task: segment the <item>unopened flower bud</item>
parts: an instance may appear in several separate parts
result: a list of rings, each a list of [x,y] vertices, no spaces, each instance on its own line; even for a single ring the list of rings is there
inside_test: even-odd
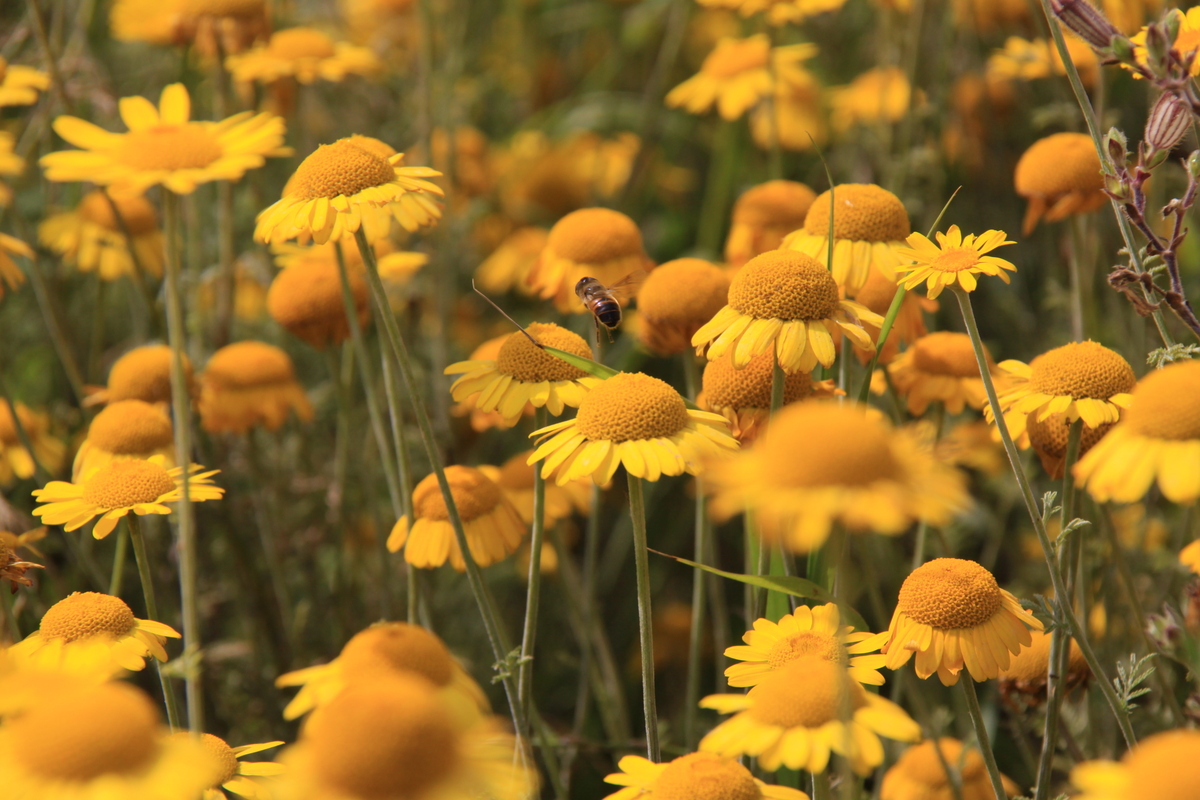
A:
[[[1127,139],[1123,132],[1113,126],[1107,133],[1104,138],[1105,150],[1113,163],[1118,166],[1125,166],[1127,163]]]
[[[1193,151],[1189,156],[1186,163],[1187,170],[1191,179],[1200,181],[1200,151]]]
[[[1114,56],[1120,62],[1133,65],[1136,62],[1134,45],[1130,39],[1122,35],[1118,35],[1111,40],[1111,49]]]
[[[1051,9],[1055,15],[1065,26],[1098,51],[1107,51],[1114,36],[1121,37],[1120,33],[1104,15],[1086,0],[1050,0]]]
[[[1147,27],[1145,43],[1149,68],[1156,75],[1162,75],[1166,68],[1167,61],[1173,41],[1167,38],[1166,30],[1159,24],[1152,24]]]
[[[1154,167],[1161,163],[1186,133],[1192,120],[1190,108],[1173,94],[1162,94],[1151,109],[1146,126],[1144,139],[1147,150],[1147,166]]]
[[[1177,41],[1183,17],[1182,13],[1172,9],[1166,16],[1165,20],[1161,23],[1168,41],[1171,47]]]

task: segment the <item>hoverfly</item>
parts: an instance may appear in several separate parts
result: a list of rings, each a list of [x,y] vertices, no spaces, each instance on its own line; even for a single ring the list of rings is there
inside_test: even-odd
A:
[[[628,275],[610,287],[606,287],[595,277],[583,277],[575,284],[575,292],[587,310],[592,314],[596,329],[597,343],[602,326],[612,342],[612,331],[618,327],[622,320],[622,302],[633,296],[640,284],[646,277],[646,270],[639,270]]]

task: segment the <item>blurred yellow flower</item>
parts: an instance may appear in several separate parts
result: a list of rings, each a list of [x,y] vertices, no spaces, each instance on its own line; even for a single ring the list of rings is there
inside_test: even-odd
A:
[[[1012,656],[1008,667],[1000,669],[1001,692],[1019,695],[1025,703],[1038,704],[1046,700],[1048,676],[1050,672],[1050,650],[1053,637],[1051,633],[1035,630],[1031,634],[1033,643]],[[1081,649],[1075,639],[1069,639],[1069,649],[1064,688],[1069,691],[1089,678],[1090,671]]]
[[[322,31],[308,27],[294,27],[273,32],[268,43],[226,58],[226,66],[235,81],[269,83],[290,77],[302,84],[311,84],[317,81],[340,82],[350,75],[372,76],[382,71],[382,64],[370,49],[343,42],[336,42]]]
[[[334,248],[342,247],[347,263],[346,276],[359,325],[364,328],[371,318],[371,306],[361,257],[353,261],[348,256],[358,249],[352,245],[348,247],[343,242],[331,241],[327,245],[305,248],[274,245],[279,260],[286,260],[287,266],[276,274],[267,293],[266,300],[268,313],[283,328],[315,348],[322,349],[342,342],[350,337],[350,327],[343,296],[341,278]]]
[[[97,272],[101,280],[112,281],[133,273],[135,268],[129,245],[131,238],[138,263],[142,269],[157,278],[162,276],[164,253],[163,237],[159,229],[157,215],[152,205],[143,196],[117,196],[112,199],[120,216],[119,220],[103,190],[93,190],[85,195],[73,210],[48,216],[38,227],[39,241],[50,250],[62,256],[66,263],[75,266],[82,272]]]
[[[144,460],[156,455],[161,456],[165,467],[175,467],[173,429],[170,418],[161,406],[134,399],[111,402],[94,417],[88,428],[87,437],[77,450],[72,469],[72,480],[76,481],[92,470],[120,460]]]
[[[201,800],[224,800],[227,796],[222,789],[250,800],[263,800],[271,795],[272,779],[283,773],[283,766],[272,761],[242,762],[241,757],[283,745],[283,740],[232,747],[224,740],[207,733],[194,734],[186,731],[178,731],[173,736],[190,739],[194,737],[208,753],[215,764],[212,775],[216,776],[202,795]]]
[[[896,250],[901,257],[911,259],[913,263],[899,265],[900,285],[910,290],[925,281],[929,299],[935,299],[944,288],[957,286],[969,293],[977,287],[977,274],[1000,277],[1006,284],[1011,281],[1006,271],[1016,272],[1016,268],[1011,262],[986,254],[999,247],[1016,243],[1007,239],[1003,231],[989,230],[979,235],[971,234],[963,237],[957,225],[952,225],[945,234],[936,232],[936,246],[924,234],[914,233],[907,238],[908,247]]]
[[[17,290],[25,281],[25,275],[13,260],[12,256],[17,255],[27,259],[34,259],[34,250],[24,242],[14,237],[0,233],[0,299],[3,298],[5,286],[12,291]]]
[[[731,353],[706,362],[702,378],[703,390],[697,398],[697,403],[701,409],[720,414],[725,417],[730,426],[732,435],[744,446],[754,441],[767,427],[769,421],[774,367],[774,352],[765,349],[739,370],[735,365]],[[832,397],[841,393],[832,380],[814,381],[809,372],[785,373],[783,404],[787,405],[813,397]]]
[[[913,91],[902,70],[897,67],[882,67],[869,70],[856,77],[849,85],[830,89],[830,100],[832,108],[832,125],[835,131],[844,132],[859,124],[894,123],[906,116],[914,103]],[[919,105],[924,96],[918,91],[914,102]]]
[[[681,258],[660,265],[647,276],[638,293],[639,339],[648,349],[662,357],[690,350],[692,335],[725,306],[731,280],[727,273],[708,261],[695,258]]]
[[[511,457],[499,467],[483,465],[478,468],[499,486],[517,509],[526,525],[533,522],[533,493],[536,467],[527,461],[533,450],[526,450]],[[590,505],[591,483],[585,479],[568,482],[561,486],[550,480],[545,484],[544,523],[547,529],[575,513],[586,514]],[[553,553],[553,546],[546,544],[549,549]]]
[[[805,218],[816,195],[806,184],[784,180],[773,180],[752,187],[740,195],[733,208],[731,225],[724,249],[725,260],[731,268],[739,268],[751,258],[767,251],[779,248],[786,235],[803,226]]]
[[[726,120],[737,120],[773,91],[777,82],[781,85],[804,82],[806,73],[799,64],[817,54],[817,46],[806,43],[772,48],[767,34],[757,34],[744,39],[722,38],[704,62],[699,73],[671,90],[666,97],[666,106],[673,108],[683,107],[690,114],[704,114],[715,104],[721,117]]]
[[[989,78],[1002,80],[1015,79],[1027,81],[1066,75],[1066,70],[1061,57],[1053,41],[1045,39],[1027,40],[1011,35],[1006,41],[1004,48],[996,51],[989,57],[986,68]],[[1072,36],[1067,36],[1065,40],[1072,61],[1076,67],[1084,87],[1094,86],[1099,73],[1099,62],[1095,53],[1088,44]]]
[[[934,740],[928,740],[907,749],[883,777],[881,800],[974,800],[995,800],[995,794],[979,749],[969,749],[956,739],[944,737]],[[1020,794],[1020,787],[1010,779],[1001,775],[1006,794],[1010,797]],[[947,772],[947,764],[953,772],[954,779]]]
[[[1173,51],[1180,57],[1200,48],[1200,7],[1194,7],[1187,10],[1171,9],[1168,13],[1174,17],[1178,27],[1178,33],[1172,47]],[[1147,27],[1143,26],[1140,31],[1131,37],[1134,47],[1134,56],[1140,65],[1146,66],[1148,62],[1148,54],[1146,46]],[[1192,61],[1190,72],[1192,76],[1200,76],[1200,58]]]
[[[605,776],[605,782],[625,787],[607,796],[604,800],[674,800],[681,797],[697,800],[809,800],[808,795],[790,787],[769,785],[754,777],[747,768],[734,759],[707,752],[695,752],[677,758],[668,763],[656,764],[640,756],[629,755],[622,757],[618,763],[619,772]]]
[[[199,379],[200,393],[198,404],[202,428],[209,432],[228,432],[242,434],[259,425],[270,431],[279,430],[291,412],[304,422],[312,420],[313,409],[302,386],[297,381],[290,357],[281,349],[262,342],[247,340],[228,345],[213,353]]]
[[[171,404],[170,366],[173,353],[168,345],[147,345],[129,350],[115,361],[110,370],[106,387],[92,390],[85,404],[92,405],[130,399],[138,399],[150,403]],[[193,375],[190,360],[184,354],[183,365],[189,396],[193,388]]]
[[[1123,755],[1120,761],[1100,760],[1086,761],[1075,766],[1071,772],[1071,783],[1082,791],[1075,800],[1133,800],[1137,798],[1176,798],[1186,800],[1200,784],[1200,730],[1178,729],[1148,736]]]
[[[527,280],[548,240],[548,231],[542,227],[527,226],[519,228],[502,241],[490,255],[480,263],[475,272],[476,283],[482,291],[495,294],[514,290],[527,295],[532,293],[532,288],[528,285]]]
[[[742,17],[747,17],[764,12],[769,23],[776,26],[799,22],[810,16],[838,10],[845,4],[846,0],[697,0],[702,7],[736,9]]]
[[[15,403],[16,419],[24,429],[33,447],[32,455],[24,446],[17,431],[12,409],[8,402],[0,399],[0,486],[7,486],[17,479],[29,479],[35,475],[35,458],[53,475],[61,466],[66,450],[66,444],[50,434],[50,415],[43,411],[36,411],[19,402]]]
[[[25,160],[15,153],[14,149],[16,141],[14,136],[9,132],[0,130],[0,176],[18,176],[24,171]],[[6,207],[13,201],[13,189],[0,179],[0,208]]]
[[[1109,200],[1104,193],[1100,162],[1092,140],[1087,134],[1064,132],[1042,138],[1029,147],[1019,160],[1014,172],[1014,183],[1017,194],[1027,199],[1028,204],[1022,227],[1023,234],[1028,235],[1042,218],[1048,222],[1058,221],[1075,214],[1083,214],[1103,207]]]
[[[917,416],[923,415],[933,401],[940,402],[949,414],[960,414],[967,405],[977,410],[983,408],[987,401],[982,379],[970,339],[966,334],[954,332],[934,332],[917,339],[906,351],[895,358],[886,368],[890,382],[900,396],[906,398],[908,411]],[[884,394],[888,387],[881,370],[877,371],[870,382],[874,394]],[[999,373],[985,349],[992,374]]]
[[[110,13],[110,25],[113,38],[122,41],[132,41],[163,45],[190,45],[205,57],[240,52],[253,42],[264,37],[270,30],[267,0],[114,0]]]
[[[918,292],[910,291],[905,294],[888,337],[877,361],[879,365],[890,365],[896,358],[902,344],[910,345],[928,333],[923,314],[936,312],[939,307],[938,301],[929,299]],[[895,279],[889,277],[874,263],[870,268],[866,281],[854,296],[854,300],[881,317],[886,316],[899,288]],[[872,342],[877,342],[881,331],[879,325],[864,321],[863,326]],[[870,362],[875,350],[861,349],[854,344],[854,351],[861,363],[866,364]],[[843,346],[840,336],[835,341],[839,348]]]
[[[0,56],[0,108],[7,106],[21,106],[30,105],[36,102],[39,94],[48,90],[51,83],[49,75],[34,68],[21,65],[10,64]]]

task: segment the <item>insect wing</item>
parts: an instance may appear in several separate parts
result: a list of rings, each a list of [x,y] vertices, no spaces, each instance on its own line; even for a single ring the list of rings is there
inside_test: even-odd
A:
[[[647,270],[639,269],[623,278],[615,284],[607,288],[610,295],[623,305],[628,305],[628,301],[636,296],[648,274]]]

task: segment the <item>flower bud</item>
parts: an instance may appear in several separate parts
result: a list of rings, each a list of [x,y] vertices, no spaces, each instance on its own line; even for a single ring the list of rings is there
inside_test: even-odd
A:
[[[1127,164],[1127,139],[1123,132],[1113,126],[1107,133],[1104,138],[1105,150],[1111,160],[1115,165],[1123,167]]]
[[[1097,51],[1108,51],[1113,37],[1121,37],[1122,35],[1103,14],[1086,0],[1051,0],[1050,4],[1053,12],[1063,25],[1072,31]]]
[[[1172,44],[1172,40],[1168,39],[1166,31],[1160,24],[1152,24],[1147,27],[1145,43],[1149,68],[1154,75],[1162,76],[1165,70]]]
[[[1167,14],[1165,19],[1162,23],[1165,35],[1172,48],[1177,41],[1183,17],[1182,13],[1173,10]]]
[[[1193,151],[1187,159],[1186,166],[1189,176],[1193,180],[1200,181],[1200,151]]]
[[[1145,130],[1144,140],[1147,150],[1146,165],[1151,168],[1162,163],[1186,133],[1192,120],[1190,107],[1172,94],[1162,94],[1150,111]]]
[[[1113,55],[1119,62],[1132,65],[1136,63],[1135,50],[1132,42],[1129,38],[1122,35],[1113,38],[1111,42],[1111,47]]]

